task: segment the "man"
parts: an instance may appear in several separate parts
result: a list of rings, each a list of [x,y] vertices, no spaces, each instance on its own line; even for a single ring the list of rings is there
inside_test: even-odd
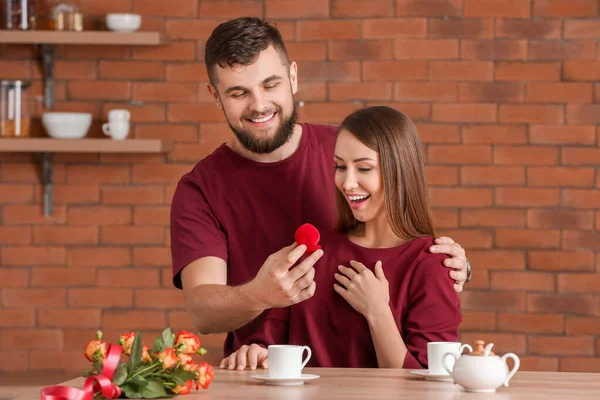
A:
[[[297,64],[289,60],[281,35],[276,28],[256,18],[245,17],[226,22],[216,27],[206,44],[205,59],[210,82],[207,88],[235,135],[232,139],[196,165],[192,171],[181,178],[172,202],[171,215],[171,244],[174,286],[184,289],[187,309],[200,334],[228,332],[224,352],[226,357],[246,343],[245,339],[260,326],[266,310],[295,304],[311,297],[315,290],[314,265],[323,253],[323,249],[304,257],[306,246],[293,243],[294,231],[304,223],[311,223],[321,230],[333,229],[334,225],[334,199],[333,156],[335,140],[335,127],[296,123],[297,111],[293,96],[298,90]],[[449,238],[439,238],[431,251],[450,255],[445,265],[455,270],[449,274],[456,281],[455,290],[460,293],[467,277],[468,263],[463,249]]]

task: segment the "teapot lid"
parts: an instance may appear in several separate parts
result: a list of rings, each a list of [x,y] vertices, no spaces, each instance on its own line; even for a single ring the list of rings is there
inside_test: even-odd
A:
[[[493,356],[495,355],[491,350],[492,345],[493,347],[493,343],[489,343],[488,345],[484,347],[485,343],[483,340],[477,340],[473,343],[475,343],[474,349],[475,350],[468,354],[471,356]],[[488,352],[490,353],[485,353]]]

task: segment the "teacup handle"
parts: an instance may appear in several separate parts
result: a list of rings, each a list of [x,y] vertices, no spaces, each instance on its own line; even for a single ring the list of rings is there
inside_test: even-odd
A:
[[[110,124],[108,123],[104,123],[102,126],[102,130],[105,135],[110,136],[111,136],[110,129]]]
[[[447,352],[443,354],[441,361],[442,366],[447,373],[451,376],[453,371],[451,371],[446,362],[447,358],[447,356],[451,356],[454,357],[456,363],[460,357],[460,356],[453,352]],[[456,381],[453,382],[456,383]]]
[[[305,349],[307,352],[307,356],[304,361],[303,361],[300,369],[302,370],[308,362],[310,359],[312,354],[311,349],[307,346],[303,346],[302,349],[303,349],[302,352],[303,354]]]
[[[470,354],[473,350],[472,347],[468,344],[463,344],[460,348],[460,354],[462,354],[464,349],[467,348],[469,351]]]
[[[514,361],[514,365],[512,369],[508,374],[504,382],[504,386],[507,387],[509,386],[509,380],[514,376],[518,369],[520,365],[520,360],[516,354],[512,353],[508,353],[504,355],[503,355],[501,359],[506,365],[506,359],[511,357]]]

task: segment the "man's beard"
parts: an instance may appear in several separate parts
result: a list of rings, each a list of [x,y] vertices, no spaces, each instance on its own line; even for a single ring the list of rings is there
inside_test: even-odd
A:
[[[262,139],[255,138],[250,132],[242,130],[238,130],[233,127],[229,121],[229,118],[226,118],[228,123],[238,140],[244,148],[253,153],[260,154],[264,154],[271,153],[285,144],[289,141],[293,134],[298,115],[296,103],[294,101],[292,112],[290,116],[282,122],[274,136],[270,138]],[[283,119],[281,109],[275,110],[282,119]]]

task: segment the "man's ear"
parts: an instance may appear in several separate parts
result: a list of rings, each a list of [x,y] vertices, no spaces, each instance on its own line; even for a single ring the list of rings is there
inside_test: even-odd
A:
[[[292,63],[291,61],[289,73],[292,92],[295,96],[298,90],[298,76],[297,63],[293,61]]]
[[[220,97],[215,87],[210,84],[207,84],[207,88],[211,96],[217,107],[221,110],[223,109],[222,103],[221,102]]]

